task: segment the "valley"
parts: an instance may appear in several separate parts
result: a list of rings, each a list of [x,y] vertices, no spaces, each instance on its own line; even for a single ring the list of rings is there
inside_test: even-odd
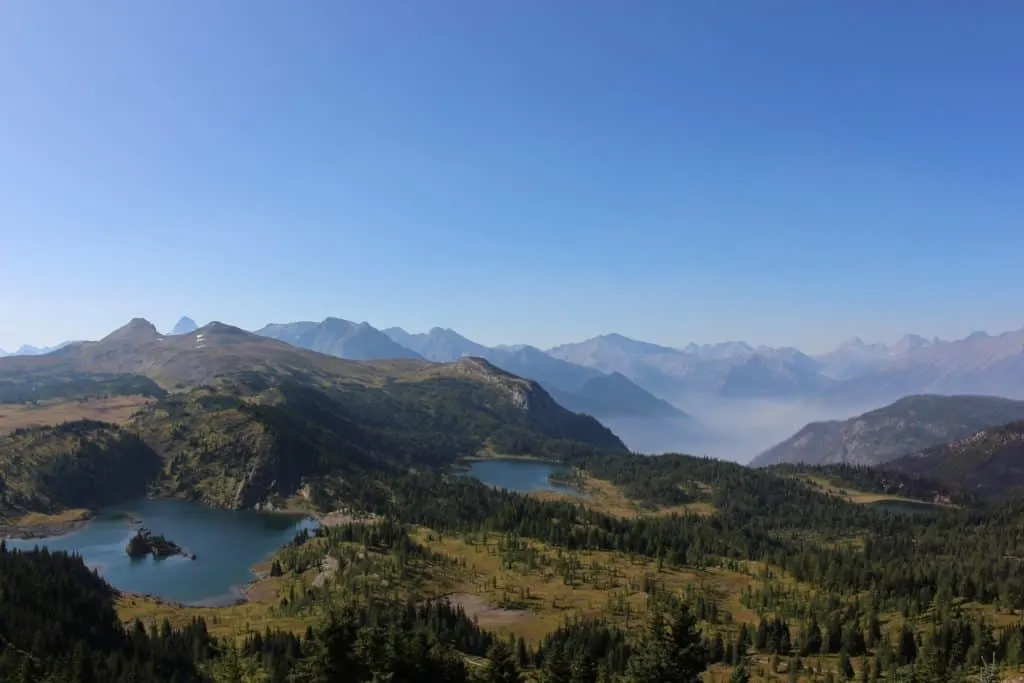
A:
[[[562,406],[542,385],[472,356],[441,363],[414,358],[351,361],[216,323],[168,337],[138,319],[98,341],[66,346],[53,354],[0,359],[6,431],[0,438],[0,535],[33,536],[4,541],[5,562],[48,562],[32,548],[73,552],[113,587],[107,603],[120,623],[157,639],[194,638],[196,625],[234,653],[189,660],[210,681],[281,681],[330,665],[317,658],[314,644],[328,640],[339,612],[364,640],[381,619],[433,643],[429,661],[455,667],[457,680],[490,670],[505,657],[529,679],[547,680],[585,651],[594,670],[585,680],[661,681],[663,674],[637,672],[642,652],[670,646],[648,632],[658,618],[693,620],[691,638],[706,680],[728,680],[745,672],[755,680],[811,680],[843,674],[911,676],[938,665],[973,676],[988,652],[1008,667],[1024,655],[1024,595],[1014,558],[1024,554],[1016,536],[1004,533],[1024,518],[1018,501],[994,503],[948,479],[926,479],[927,467],[858,468],[856,458],[828,464],[781,463],[754,470],[725,460],[667,452],[654,458],[631,453],[614,429]],[[1017,413],[1017,402],[979,397],[920,397],[884,409],[874,433],[879,447],[957,435]],[[703,403],[691,396],[689,414],[725,433],[730,406],[748,411],[749,437],[800,414],[802,402],[729,397]],[[188,556],[129,558],[124,546],[139,524],[180,544]],[[944,629],[988,634],[959,650],[944,645]],[[959,455],[945,469],[963,480],[974,462]],[[953,447],[958,455],[989,441],[982,438]],[[233,680],[224,667],[251,672]],[[594,633],[605,646],[587,651]],[[399,666],[387,657],[373,667]]]
[[[686,2],[157,2],[0,4],[0,683],[1024,683],[1024,319],[1021,314],[1024,195],[1023,5],[1018,3]]]

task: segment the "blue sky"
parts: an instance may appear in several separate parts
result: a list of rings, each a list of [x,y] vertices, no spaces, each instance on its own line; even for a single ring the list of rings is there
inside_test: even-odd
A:
[[[331,315],[420,331],[435,325],[453,327],[484,343],[523,342],[546,346],[612,331],[669,345],[733,339],[822,350],[853,334],[889,341],[908,331],[947,337],[1021,327],[1024,270],[1024,5],[1010,2],[739,2],[474,1],[374,2],[227,0],[196,2],[111,0],[99,11],[88,3],[3,2],[0,12],[0,348],[96,337],[138,315],[168,329],[183,314],[248,326]]]

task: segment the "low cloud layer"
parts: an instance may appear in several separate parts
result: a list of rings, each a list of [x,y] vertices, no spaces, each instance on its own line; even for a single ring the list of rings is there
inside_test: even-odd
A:
[[[610,418],[602,421],[620,436],[631,449],[648,454],[674,452],[713,457],[745,464],[762,451],[789,437],[809,422],[833,419],[846,419],[878,406],[827,407],[807,403],[760,399],[726,399],[701,397],[677,400],[674,404],[691,416],[691,420],[632,418]]]

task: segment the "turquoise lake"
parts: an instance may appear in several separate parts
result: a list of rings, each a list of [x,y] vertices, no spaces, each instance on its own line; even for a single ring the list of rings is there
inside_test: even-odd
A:
[[[582,492],[572,488],[551,483],[550,478],[552,474],[569,472],[570,468],[559,464],[540,461],[512,459],[489,459],[472,461],[466,474],[475,478],[485,484],[515,492],[529,492],[541,490],[551,490],[577,496],[585,496]]]
[[[218,605],[230,603],[238,597],[238,589],[253,578],[251,568],[293,538],[299,530],[317,526],[313,519],[261,512],[220,510],[189,502],[173,500],[139,500],[105,509],[86,526],[58,537],[6,541],[9,547],[29,550],[37,546],[77,553],[116,589],[143,594],[152,594],[168,600],[197,605]],[[197,560],[179,556],[158,560],[149,557],[133,561],[125,552],[125,545],[134,533],[136,522],[176,543],[188,552],[196,554]]]

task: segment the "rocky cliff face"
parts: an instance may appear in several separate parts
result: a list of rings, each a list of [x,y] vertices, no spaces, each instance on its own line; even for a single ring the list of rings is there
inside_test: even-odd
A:
[[[572,412],[561,405],[542,387],[536,382],[524,379],[500,369],[483,358],[475,357],[466,357],[446,366],[457,376],[467,377],[494,387],[519,416],[509,416],[506,422],[522,428],[538,431],[554,438],[582,441],[606,449],[620,451],[626,450],[625,445],[612,431],[590,416]]]
[[[477,357],[466,357],[452,364],[452,368],[458,373],[482,381],[499,389],[509,400],[514,407],[525,412],[535,408],[543,408],[545,400],[553,405],[557,405],[545,391],[537,384],[511,374],[495,366],[483,358]]]

